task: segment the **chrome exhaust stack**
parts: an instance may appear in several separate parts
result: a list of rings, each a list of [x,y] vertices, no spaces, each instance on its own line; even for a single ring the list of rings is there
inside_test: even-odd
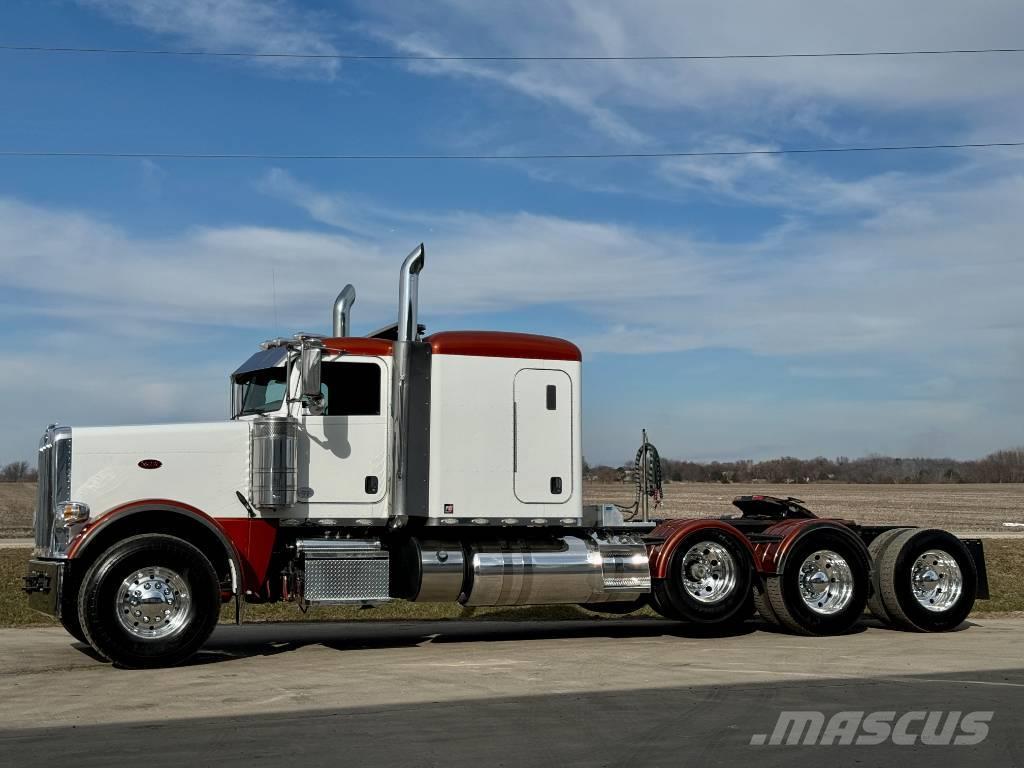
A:
[[[418,312],[418,278],[425,262],[425,249],[422,243],[405,258],[400,271],[398,324],[393,353],[391,413],[393,435],[390,496],[391,500],[391,523],[393,527],[402,527],[408,518],[407,501],[407,471],[409,420],[408,416],[411,345],[419,339]]]
[[[425,249],[422,243],[407,256],[402,265],[400,273],[399,294],[399,308],[397,338],[398,342],[418,340],[418,278],[425,261]]]
[[[351,330],[350,320],[352,307],[356,299],[356,290],[352,284],[347,284],[338,295],[334,303],[332,313],[332,336],[337,337],[347,337]]]

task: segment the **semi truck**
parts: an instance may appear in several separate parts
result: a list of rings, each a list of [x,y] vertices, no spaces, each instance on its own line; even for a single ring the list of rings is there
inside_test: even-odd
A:
[[[860,525],[850,520],[818,518],[797,499],[753,495],[736,498],[736,512],[717,519],[660,519],[649,503],[660,492],[657,454],[645,439],[637,461],[639,492],[634,507],[584,504],[581,414],[581,351],[570,341],[540,335],[487,331],[441,331],[427,335],[418,318],[418,282],[426,257],[421,244],[400,265],[397,322],[364,337],[350,335],[355,289],[348,284],[333,303],[330,335],[303,334],[267,341],[230,375],[230,418],[222,422],[85,428],[50,425],[40,441],[34,549],[23,584],[30,606],[57,618],[72,636],[123,668],[181,664],[202,648],[228,604],[238,622],[249,603],[292,601],[304,610],[333,605],[375,606],[390,601],[450,601],[472,606],[578,604],[596,612],[625,613],[647,606],[666,618],[725,631],[757,615],[788,631],[820,636],[848,631],[869,610],[886,625],[925,633],[958,627],[988,588],[982,544],[935,529]]]

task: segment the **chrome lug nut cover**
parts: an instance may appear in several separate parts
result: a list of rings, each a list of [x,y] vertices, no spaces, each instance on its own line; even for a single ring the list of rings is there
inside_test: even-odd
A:
[[[696,544],[689,548],[684,555],[681,577],[685,591],[697,601],[704,604],[711,604],[719,602],[731,594],[738,582],[738,568],[734,558],[724,546],[716,542],[704,541]]]
[[[910,577],[912,597],[926,610],[937,613],[949,610],[959,601],[963,591],[963,574],[956,560],[945,550],[927,550],[917,557],[911,569]]]
[[[147,640],[163,639],[181,631],[192,619],[193,605],[187,591],[187,582],[184,577],[169,568],[156,566],[138,571],[125,579],[119,587],[116,597],[116,613],[121,627],[134,636]]]
[[[818,550],[807,557],[801,565],[799,576],[799,592],[806,606],[815,613],[823,615],[833,615],[843,610],[853,598],[855,585],[854,573],[848,562],[839,554],[831,550]]]

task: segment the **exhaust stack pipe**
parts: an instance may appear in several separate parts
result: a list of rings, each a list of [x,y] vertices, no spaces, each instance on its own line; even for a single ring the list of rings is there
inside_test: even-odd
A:
[[[418,278],[425,262],[425,249],[422,243],[405,258],[400,271],[398,326],[393,352],[392,397],[391,402],[393,440],[391,474],[391,523],[393,527],[403,527],[408,519],[407,500],[407,468],[409,421],[408,417],[411,344],[419,340],[418,319]]]
[[[399,313],[398,318],[397,341],[401,342],[418,340],[418,276],[424,265],[425,257],[424,245],[422,243],[407,256],[401,267],[399,289]]]
[[[356,299],[356,290],[352,284],[347,284],[338,295],[334,303],[332,313],[332,336],[337,337],[347,337],[351,329],[350,320],[352,307]]]

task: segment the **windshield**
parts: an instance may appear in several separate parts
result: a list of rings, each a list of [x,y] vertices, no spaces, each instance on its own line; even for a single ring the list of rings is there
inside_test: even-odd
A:
[[[283,403],[286,392],[285,380],[286,372],[284,366],[260,370],[238,376],[235,381],[238,395],[238,402],[240,406],[237,416],[269,413],[279,410]]]

